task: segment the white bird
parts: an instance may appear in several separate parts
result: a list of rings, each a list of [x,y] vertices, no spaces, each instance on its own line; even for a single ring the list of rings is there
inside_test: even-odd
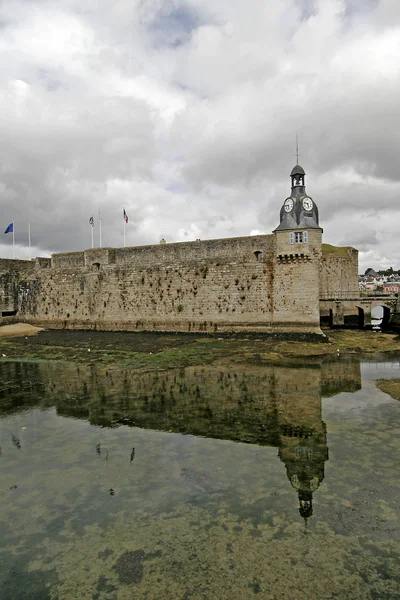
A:
[[[88,352],[90,352],[91,351],[89,347]]]

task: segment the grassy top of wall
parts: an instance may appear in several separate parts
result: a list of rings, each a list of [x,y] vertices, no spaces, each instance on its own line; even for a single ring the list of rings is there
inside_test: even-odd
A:
[[[322,251],[323,255],[327,255],[339,257],[348,257],[349,255],[349,250],[354,251],[356,251],[356,249],[352,247],[348,246],[343,247],[339,247],[324,243],[323,245],[322,243]]]

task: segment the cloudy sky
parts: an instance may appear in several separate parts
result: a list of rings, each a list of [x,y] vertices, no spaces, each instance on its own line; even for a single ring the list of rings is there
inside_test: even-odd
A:
[[[299,136],[300,161],[307,174],[307,190],[318,205],[325,243],[356,246],[360,251],[360,269],[400,267],[400,0],[1,0],[0,11],[0,256],[12,257],[12,236],[2,234],[9,223],[15,221],[16,257],[28,258],[28,222],[31,228],[32,256],[91,247],[90,215],[95,215],[95,241],[98,245],[98,214],[101,209],[103,246],[123,246],[123,207],[128,214],[127,245],[157,243],[163,237],[170,242],[269,233],[279,224],[279,210],[289,191],[289,174],[294,164],[296,130]]]

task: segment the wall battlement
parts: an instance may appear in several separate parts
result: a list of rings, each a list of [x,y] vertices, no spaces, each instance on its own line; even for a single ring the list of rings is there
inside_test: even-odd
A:
[[[159,264],[181,264],[190,261],[226,259],[252,262],[256,260],[262,262],[268,252],[273,251],[273,235],[260,235],[245,237],[229,238],[160,244],[120,248],[96,248],[78,252],[52,254],[51,263],[53,268],[72,268],[92,265],[96,263],[103,265],[113,264],[120,265],[135,265],[139,267],[146,267]]]

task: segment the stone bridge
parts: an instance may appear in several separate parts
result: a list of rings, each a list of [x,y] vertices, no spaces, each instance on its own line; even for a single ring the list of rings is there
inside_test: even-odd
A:
[[[396,313],[396,309],[398,302],[397,296],[386,294],[373,295],[359,290],[351,290],[347,291],[334,291],[326,293],[320,295],[320,314],[322,318],[328,318],[330,326],[340,326],[345,324],[345,317],[358,317],[358,327],[363,328],[371,325],[371,312],[374,307],[382,307],[383,313],[382,327],[388,326]]]

